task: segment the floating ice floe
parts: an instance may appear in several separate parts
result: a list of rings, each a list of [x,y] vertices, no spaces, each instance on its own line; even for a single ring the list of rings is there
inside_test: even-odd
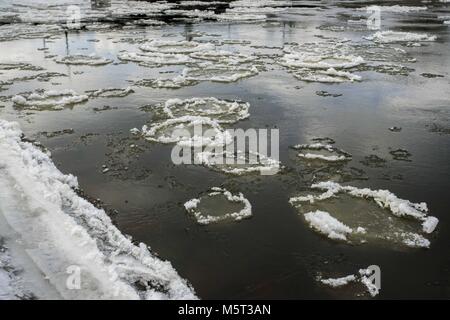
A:
[[[216,15],[217,20],[222,21],[246,22],[254,22],[265,21],[268,17],[264,14],[255,14],[236,12],[227,12],[222,14]]]
[[[208,51],[203,51],[191,53],[190,55],[192,58],[204,60],[216,61],[222,64],[232,64],[234,65],[247,63],[255,61],[257,57],[228,51],[222,50],[210,50]]]
[[[257,75],[260,71],[254,65],[246,66],[238,66],[223,64],[218,64],[207,63],[196,66],[185,68],[182,75],[186,80],[191,81],[205,81],[222,82],[226,83],[231,82],[235,82],[239,80]]]
[[[289,46],[284,49],[285,53],[279,60],[279,63],[290,70],[297,79],[305,81],[316,82],[335,83],[360,81],[361,77],[350,72],[349,70],[367,63],[361,56],[353,54],[354,49],[343,41],[329,41],[325,42],[307,43],[296,46]]]
[[[351,155],[348,153],[329,144],[325,144],[318,142],[319,143],[307,144],[302,144],[293,146],[292,149],[299,150],[298,157],[310,160],[320,160],[333,162],[342,161],[348,161],[352,159]]]
[[[361,189],[351,186],[343,186],[335,182],[330,181],[313,184],[310,188],[325,191],[321,194],[312,194],[290,198],[289,202],[303,213],[305,219],[314,230],[325,235],[331,239],[355,243],[356,242],[364,243],[370,240],[380,239],[402,244],[411,247],[428,248],[431,242],[419,233],[429,234],[434,231],[439,221],[436,217],[427,215],[427,205],[423,203],[415,203],[399,198],[387,190],[372,190],[367,188]],[[372,200],[376,207],[371,207],[371,203],[366,200]],[[420,226],[416,225],[418,220]],[[395,217],[390,217],[389,213]]]
[[[363,58],[359,56],[348,55],[332,54],[330,55],[326,54],[322,55],[318,54],[313,54],[305,52],[299,52],[297,53],[290,53],[286,54],[281,58],[281,62],[283,66],[290,67],[300,68],[319,69],[346,69],[355,67],[360,65],[365,62]]]
[[[56,59],[55,62],[63,64],[76,65],[84,65],[97,66],[104,65],[112,63],[112,60],[97,56],[93,55],[71,55]]]
[[[228,174],[237,175],[243,175],[255,173],[258,173],[262,175],[272,175],[278,173],[282,167],[280,161],[257,152],[246,151],[248,152],[241,151],[213,150],[211,151],[204,151],[196,153],[195,156],[196,162],[214,170],[220,171]]]
[[[151,41],[140,46],[140,50],[151,52],[165,53],[184,54],[190,53],[207,50],[213,50],[215,46],[210,43],[201,43],[194,41],[187,41],[181,40],[183,41],[169,40],[151,40]]]
[[[185,209],[190,213],[193,214],[199,224],[205,225],[225,220],[230,220],[239,221],[252,216],[252,207],[249,201],[244,197],[242,193],[235,195],[223,188],[213,187],[206,195],[190,200],[184,204]]]
[[[27,107],[32,109],[51,108],[55,109],[60,109],[68,105],[72,105],[84,102],[88,100],[88,95],[78,95],[75,91],[67,89],[69,90],[55,91],[56,90],[43,91],[39,91],[34,93],[28,94],[15,95],[11,100],[14,104],[21,106]]]
[[[162,143],[175,143],[181,146],[192,147],[203,147],[207,146],[212,147],[221,147],[231,142],[232,138],[230,133],[222,129],[218,122],[207,117],[193,116],[182,116],[182,117],[170,119],[152,124],[150,127],[144,125],[141,131],[141,133],[146,140]],[[206,132],[210,133],[207,136]]]
[[[22,141],[22,133],[17,123],[0,120],[0,205],[0,216],[14,232],[15,239],[10,240],[14,243],[15,257],[22,254],[24,258],[11,261],[23,269],[21,276],[33,280],[26,283],[33,286],[45,285],[50,287],[64,299],[195,299],[196,295],[188,283],[180,277],[169,262],[157,258],[144,244],[135,245],[130,238],[122,234],[114,225],[108,215],[77,194],[78,183],[74,176],[62,174],[55,166],[49,156],[30,143]],[[82,271],[83,281],[79,290],[71,290],[67,285],[67,270],[74,271],[74,267]]]
[[[365,38],[372,41],[379,43],[385,43],[406,42],[418,42],[435,41],[438,37],[426,34],[421,34],[408,32],[390,31],[379,31],[374,34]]]
[[[316,70],[312,71],[311,69],[301,69],[293,71],[292,73],[294,77],[300,80],[310,82],[335,83],[352,82],[357,81],[361,81],[362,77],[358,75],[353,74],[347,71],[339,71],[335,69],[331,68],[326,70]]]
[[[183,100],[179,99],[169,99],[163,104],[157,106],[167,117],[176,118],[186,116],[197,116],[208,117],[220,123],[234,123],[249,117],[249,110],[250,104],[242,101],[235,101],[221,100],[214,97],[208,97],[206,98],[192,98]]]
[[[167,78],[147,79],[143,79],[133,82],[134,85],[139,86],[144,86],[156,88],[174,89],[178,89],[182,87],[198,84],[198,81],[193,80],[189,80],[182,74],[172,78]]]
[[[373,272],[369,268],[365,269],[359,269],[358,273],[338,278],[328,278],[324,279],[320,276],[316,279],[323,284],[329,286],[333,288],[337,288],[349,285],[351,283],[360,283],[364,285],[366,289],[370,296],[374,297],[379,294],[380,289],[376,285],[370,278]]]
[[[326,235],[328,238],[332,239],[347,240],[346,235],[354,231],[353,230],[338,220],[334,218],[327,212],[318,210],[313,212],[309,212],[304,215],[305,219],[310,225],[313,228],[319,232]]]
[[[379,10],[383,12],[401,13],[405,13],[414,12],[424,11],[428,9],[426,6],[410,6],[395,5],[391,6],[370,6],[363,8],[357,10],[368,11]]]
[[[130,61],[139,63],[139,65],[149,67],[156,67],[166,65],[174,65],[192,63],[193,61],[189,56],[182,54],[169,53],[149,52],[142,53],[128,52],[123,52],[118,55],[118,58],[123,61]]]
[[[128,88],[108,88],[96,90],[88,91],[85,92],[89,94],[90,97],[115,98],[113,97],[124,97],[134,92],[134,90],[130,87],[126,87]]]

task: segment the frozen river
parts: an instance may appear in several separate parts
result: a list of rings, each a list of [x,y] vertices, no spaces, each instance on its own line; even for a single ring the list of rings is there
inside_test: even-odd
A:
[[[350,283],[334,288],[321,279],[346,277],[375,264],[381,269],[381,289],[375,298],[450,298],[450,203],[447,198],[450,188],[450,3],[437,1],[262,1],[158,3],[124,1],[0,1],[0,298],[95,298],[308,299],[372,298],[359,274]],[[204,165],[175,165],[170,158],[174,143],[166,140],[175,124],[188,128],[196,116],[217,131],[231,128],[279,129],[280,171],[273,175],[261,175],[245,168],[236,175],[220,167]],[[69,266],[81,266],[81,292],[66,287]],[[315,198],[334,187],[332,197]],[[334,183],[320,189],[316,184],[330,181]],[[68,18],[70,22],[81,29],[67,29]],[[207,220],[195,213],[210,212]]]

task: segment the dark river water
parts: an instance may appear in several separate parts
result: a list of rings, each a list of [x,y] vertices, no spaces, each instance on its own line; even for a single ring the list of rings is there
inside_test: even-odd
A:
[[[32,39],[22,38],[0,42],[0,62],[25,62],[68,76],[52,78],[46,82],[37,80],[17,81],[0,91],[0,119],[19,121],[26,136],[41,142],[52,154],[52,158],[60,171],[77,176],[83,192],[93,199],[99,199],[121,231],[146,244],[162,258],[169,260],[181,276],[189,281],[201,299],[310,299],[366,298],[358,288],[333,289],[320,285],[316,278],[320,274],[336,277],[351,274],[370,265],[380,265],[382,289],[377,298],[450,298],[450,204],[449,200],[450,180],[450,26],[442,23],[441,16],[450,16],[450,6],[436,1],[429,3],[409,1],[401,5],[418,6],[429,5],[428,10],[399,13],[382,12],[381,29],[435,35],[437,40],[411,46],[400,43],[385,43],[384,49],[400,48],[387,58],[410,69],[404,74],[399,72],[385,73],[370,69],[357,68],[351,72],[362,76],[361,82],[325,83],[300,81],[272,58],[282,54],[282,48],[292,43],[324,42],[328,39],[348,39],[350,43],[372,44],[363,38],[376,33],[364,25],[347,22],[366,15],[367,2],[300,1],[286,11],[270,14],[261,22],[169,22],[166,26],[62,33],[50,40],[37,37]],[[250,103],[250,118],[226,127],[243,128],[278,128],[280,135],[280,160],[286,168],[275,176],[252,175],[233,176],[196,165],[174,165],[170,159],[172,146],[147,141],[130,133],[130,129],[152,123],[154,115],[150,107],[171,98],[211,97],[223,99],[238,99]],[[313,231],[289,202],[289,198],[307,190],[312,182],[331,180],[355,186],[389,190],[400,198],[428,204],[430,214],[440,219],[436,231],[426,237],[432,242],[429,249],[408,248],[375,241],[356,245],[333,241]],[[116,56],[125,50],[136,51],[141,40],[155,39],[211,41],[227,39],[251,41],[251,44],[223,44],[220,49],[251,53],[269,54],[263,69],[256,76],[230,83],[202,82],[195,85],[173,89],[132,86],[134,93],[121,98],[98,98],[60,110],[30,110],[15,106],[10,101],[11,95],[40,89],[72,89],[78,92],[111,87],[122,88],[132,85],[134,81],[178,72],[182,66],[151,68],[120,61]],[[242,221],[200,225],[184,209],[183,203],[216,186],[243,193],[252,205],[253,217]],[[325,165],[313,168],[293,155],[291,146],[301,143],[310,143],[313,137],[332,137],[336,146],[351,154],[353,160],[341,164]],[[97,66],[56,64],[51,55],[92,54],[114,60],[112,64]],[[390,151],[404,148],[411,155],[404,161],[394,158]],[[372,154],[385,160],[380,167],[364,160]],[[9,70],[0,76],[12,78],[25,74],[23,70]],[[354,49],[369,62],[368,46]],[[398,63],[400,49],[408,59]],[[337,96],[319,96],[321,90]],[[398,133],[388,129],[393,126],[402,128]],[[382,5],[394,5],[399,2],[388,1]]]

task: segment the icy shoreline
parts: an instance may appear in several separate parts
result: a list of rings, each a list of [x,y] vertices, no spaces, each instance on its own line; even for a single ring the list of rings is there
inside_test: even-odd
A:
[[[27,270],[38,268],[43,278],[65,299],[197,299],[194,291],[186,281],[180,277],[169,262],[161,260],[152,254],[145,244],[136,245],[113,225],[107,214],[76,194],[75,189],[79,187],[75,176],[62,174],[54,165],[49,156],[30,143],[22,141],[22,133],[17,123],[0,120],[0,208],[0,215],[3,226],[14,231],[16,239],[7,239],[12,243],[11,247],[20,246],[33,262],[33,266],[14,265],[18,261],[10,261],[14,266],[24,271],[23,277],[27,277]],[[74,266],[80,268],[80,289],[70,290],[66,284],[69,276],[67,269]]]

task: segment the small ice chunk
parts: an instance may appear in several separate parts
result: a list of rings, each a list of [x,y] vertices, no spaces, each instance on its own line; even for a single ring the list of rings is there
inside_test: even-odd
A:
[[[430,217],[427,217],[423,223],[422,222],[423,231],[427,233],[432,233],[435,229],[439,221],[436,217],[432,216],[428,216]]]
[[[304,218],[309,222],[310,226],[319,232],[325,235],[331,239],[338,240],[347,240],[346,235],[352,233],[353,231],[352,229],[330,215],[328,212],[317,210],[318,211],[305,213]]]

